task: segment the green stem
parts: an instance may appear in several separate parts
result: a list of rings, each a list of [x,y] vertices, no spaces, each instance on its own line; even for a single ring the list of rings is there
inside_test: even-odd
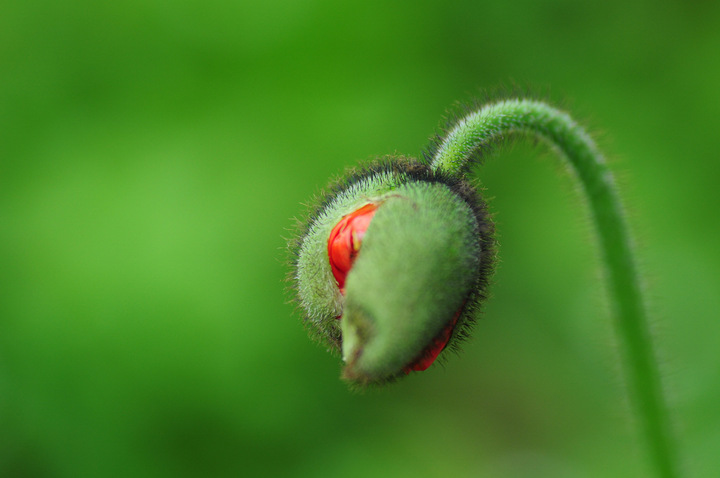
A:
[[[627,381],[643,434],[646,440],[649,454],[658,476],[665,478],[676,477],[680,474],[668,410],[663,395],[659,369],[653,350],[647,313],[642,294],[642,285],[634,257],[633,246],[613,178],[602,156],[587,133],[566,114],[540,102],[529,100],[507,100],[486,106],[462,119],[446,136],[439,146],[432,160],[432,168],[459,175],[467,174],[473,156],[490,149],[508,136],[517,133],[528,133],[546,140],[566,158],[579,179],[586,194],[599,238],[615,315]]]

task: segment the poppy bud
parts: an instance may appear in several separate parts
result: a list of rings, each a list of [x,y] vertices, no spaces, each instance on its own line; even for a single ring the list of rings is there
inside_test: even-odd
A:
[[[385,158],[349,175],[330,190],[311,215],[305,229],[296,241],[293,277],[299,303],[312,335],[342,354],[345,365],[342,377],[356,384],[380,383],[429,367],[444,349],[466,335],[478,302],[483,298],[494,256],[491,223],[476,190],[464,180],[432,171],[426,164],[403,158]]]

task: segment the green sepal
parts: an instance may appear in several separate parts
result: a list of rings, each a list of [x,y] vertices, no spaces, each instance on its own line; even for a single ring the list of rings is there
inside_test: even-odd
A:
[[[401,157],[387,157],[368,165],[362,170],[351,170],[325,193],[322,201],[311,214],[308,223],[307,229],[302,233],[294,252],[297,257],[294,264],[292,277],[296,294],[296,299],[300,307],[304,311],[305,321],[311,336],[328,346],[331,351],[340,351],[341,337],[340,323],[337,319],[343,312],[344,298],[340,293],[330,267],[327,249],[327,243],[331,230],[343,216],[380,197],[407,182],[413,170],[420,167],[414,160]],[[422,166],[425,171],[427,166]]]
[[[346,361],[343,377],[360,385],[383,382],[403,374],[404,368],[411,364],[465,305],[477,281],[481,255],[481,246],[478,222],[470,206],[444,183],[410,182],[374,200],[381,203],[366,232],[360,253],[346,279],[346,297],[341,321],[343,357]]]

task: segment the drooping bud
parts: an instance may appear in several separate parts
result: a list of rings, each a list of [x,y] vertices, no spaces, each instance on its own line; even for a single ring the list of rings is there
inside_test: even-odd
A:
[[[330,192],[312,215],[306,229],[297,242],[297,254],[293,276],[300,305],[311,334],[342,353],[345,364],[343,378],[360,385],[379,383],[428,368],[444,350],[466,334],[478,302],[483,298],[493,261],[492,225],[475,190],[463,180],[433,172],[425,164],[402,158],[393,158],[371,164],[362,171],[353,173]]]

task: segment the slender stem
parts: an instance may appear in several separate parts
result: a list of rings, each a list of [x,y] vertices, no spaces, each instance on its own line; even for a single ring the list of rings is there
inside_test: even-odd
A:
[[[664,398],[658,365],[654,354],[646,309],[642,294],[642,285],[634,257],[633,246],[613,178],[602,156],[587,133],[566,114],[540,102],[528,100],[507,100],[484,107],[461,120],[447,135],[438,148],[432,160],[432,168],[459,175],[467,173],[473,156],[490,149],[508,136],[515,133],[528,133],[546,140],[566,158],[582,184],[595,222],[607,275],[610,296],[613,304],[626,378],[652,463],[658,476],[665,478],[678,477],[680,473],[668,410]]]

